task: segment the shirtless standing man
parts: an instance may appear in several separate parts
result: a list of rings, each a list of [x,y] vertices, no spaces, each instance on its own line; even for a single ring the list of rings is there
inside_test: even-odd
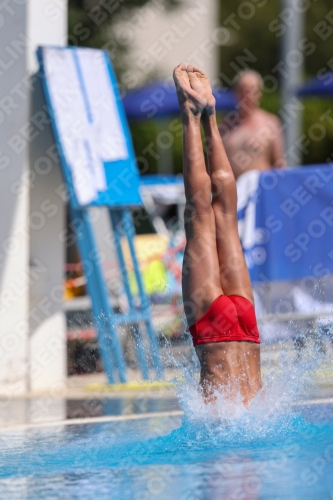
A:
[[[278,117],[259,108],[261,95],[262,81],[261,76],[256,72],[252,70],[245,70],[239,74],[234,88],[238,101],[237,112],[238,116],[231,122],[227,120],[220,126],[220,131],[226,152],[236,180],[242,174],[250,170],[257,170],[264,171],[273,168],[278,168],[286,166],[284,154],[284,144],[281,123]]]

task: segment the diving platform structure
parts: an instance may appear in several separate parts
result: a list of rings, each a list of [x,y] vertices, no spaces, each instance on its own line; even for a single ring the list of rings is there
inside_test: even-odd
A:
[[[132,329],[138,362],[144,379],[164,379],[158,339],[153,327],[149,301],[145,292],[134,245],[135,230],[130,207],[142,206],[139,188],[140,181],[130,134],[117,86],[117,82],[108,54],[104,51],[95,49],[64,47],[40,47],[37,52],[44,92],[51,119],[55,139],[68,192],[72,226],[75,232],[76,240],[87,282],[87,287],[92,303],[92,309],[103,365],[110,384],[127,382],[126,365],[118,328],[122,325],[128,325]],[[128,304],[128,312],[116,314],[111,304],[103,272],[102,264],[89,211],[90,207],[107,207],[112,230],[112,234]],[[128,244],[139,295],[139,305],[131,290],[122,244],[124,238]],[[146,352],[142,326],[145,327],[150,353]]]

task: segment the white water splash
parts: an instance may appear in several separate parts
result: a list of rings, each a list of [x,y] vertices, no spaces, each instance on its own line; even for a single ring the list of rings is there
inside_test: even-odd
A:
[[[205,428],[209,439],[215,436],[246,441],[275,435],[289,435],[297,419],[297,413],[295,406],[303,395],[308,393],[311,389],[313,381],[313,374],[316,369],[330,360],[332,348],[327,340],[326,347],[316,344],[313,335],[304,340],[301,356],[295,346],[289,341],[283,341],[274,347],[274,355],[271,360],[263,364],[263,387],[246,408],[242,402],[241,396],[230,398],[227,388],[214,392],[214,402],[205,403],[198,381],[198,365],[194,349],[192,351],[192,363],[187,359],[183,358],[183,363],[180,367],[181,376],[173,380],[177,388],[177,396],[180,405],[184,412],[184,424],[198,430]],[[170,348],[169,356],[173,356]]]

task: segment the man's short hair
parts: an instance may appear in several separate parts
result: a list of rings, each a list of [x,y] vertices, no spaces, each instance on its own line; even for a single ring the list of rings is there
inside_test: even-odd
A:
[[[237,75],[235,80],[233,84],[233,90],[235,91],[239,90],[239,89],[241,85],[240,83],[243,77],[249,75],[255,76],[258,80],[260,89],[264,88],[263,87],[263,80],[261,76],[257,71],[250,69],[247,69],[240,71]]]

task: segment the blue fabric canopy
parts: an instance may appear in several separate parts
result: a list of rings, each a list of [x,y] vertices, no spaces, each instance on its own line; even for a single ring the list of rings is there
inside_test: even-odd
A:
[[[134,119],[139,120],[164,117],[179,114],[179,106],[174,83],[169,81],[158,81],[141,88],[130,91],[123,97],[123,103],[128,119]],[[231,91],[220,88],[216,88],[212,90],[216,100],[216,109],[224,111],[234,109],[236,105],[236,100],[234,95]]]
[[[316,77],[309,80],[305,85],[300,88],[298,92],[298,96],[327,96],[325,97],[333,96],[333,72],[328,72],[321,74]]]

